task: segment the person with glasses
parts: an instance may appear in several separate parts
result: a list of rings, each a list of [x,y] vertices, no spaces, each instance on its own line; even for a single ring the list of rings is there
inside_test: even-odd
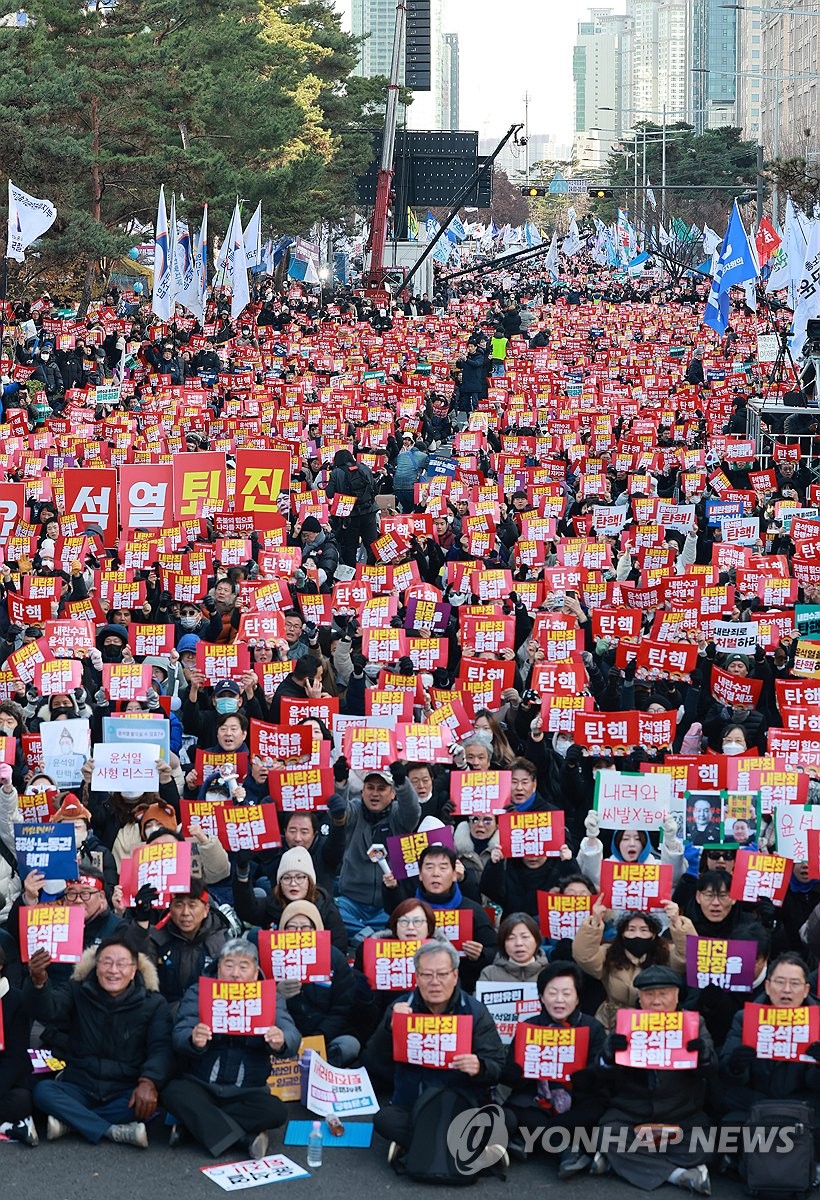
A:
[[[474,813],[464,820],[457,822],[454,831],[454,843],[460,860],[464,867],[466,880],[477,890],[485,866],[491,859],[492,852],[500,847],[497,818],[494,814]]]
[[[678,881],[673,892],[673,899],[685,913],[695,897],[699,878],[705,871],[721,870],[731,877],[734,871],[738,850],[735,848],[706,845],[693,851],[698,865],[698,874],[693,874],[687,871]]]
[[[348,948],[348,934],[338,908],[328,891],[317,885],[316,865],[308,849],[300,845],[288,849],[279,859],[276,876],[276,884],[270,895],[257,895],[242,867],[238,864],[233,886],[235,908],[239,917],[248,923],[266,928],[278,928],[282,912],[291,902],[304,900],[315,906],[321,915],[324,928],[330,931],[332,944],[344,953]]]
[[[54,988],[47,975],[51,959],[45,949],[34,952],[29,963],[29,979],[24,983],[23,998],[32,1016],[47,1025],[50,1048],[68,1064],[58,1079],[41,1080],[34,1088],[35,1106],[48,1115],[47,1138],[54,1141],[74,1130],[94,1145],[104,1139],[141,1148],[149,1146],[145,1124],[157,1111],[159,1092],[172,1074],[171,1017],[166,1000],[159,994],[157,974],[150,960],[138,953],[122,935],[116,935],[85,952],[66,988]]]
[[[687,907],[684,914],[670,919],[670,933],[677,951],[685,955],[686,936],[698,935],[702,937],[737,938],[742,936],[741,930],[755,920],[766,927],[773,925],[776,912],[771,901],[766,898],[759,899],[751,911],[747,911],[730,895],[731,877],[728,872],[720,868],[705,871],[698,879],[694,901]]]
[[[382,1105],[374,1120],[375,1131],[389,1143],[388,1161],[393,1162],[410,1144],[414,1120],[413,1115],[414,1106],[421,1095],[430,1089],[457,1089],[479,1107],[489,1101],[491,1088],[499,1082],[507,1055],[493,1020],[485,1006],[464,991],[459,983],[459,954],[451,945],[430,941],[420,946],[415,955],[416,987],[408,995],[400,997],[391,1006],[368,1044],[365,1061],[394,1062],[393,1088],[390,1103]],[[457,1014],[473,1017],[470,1053],[455,1055],[449,1068],[420,1066],[394,1061],[392,1027],[393,1013]],[[442,1128],[441,1135],[446,1137],[446,1128]]]
[[[820,1042],[811,1043],[807,1051],[810,1061],[781,1061],[758,1058],[754,1047],[743,1045],[743,1007],[735,1016],[720,1055],[720,1085],[717,1096],[722,1125],[741,1124],[748,1119],[752,1106],[763,1101],[805,1101],[814,1112],[814,1136],[816,1152],[820,1150]],[[819,1001],[811,994],[809,970],[801,956],[793,952],[786,952],[770,962],[763,991],[749,1002],[782,1008],[817,1007]]]

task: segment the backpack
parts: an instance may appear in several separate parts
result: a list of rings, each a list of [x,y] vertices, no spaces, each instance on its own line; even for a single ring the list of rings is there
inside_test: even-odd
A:
[[[344,494],[356,497],[358,503],[363,504],[374,501],[376,493],[374,482],[370,476],[357,465],[354,470],[346,469],[345,476]]]
[[[460,1171],[447,1143],[447,1132],[452,1121],[462,1113],[477,1107],[476,1096],[454,1089],[432,1086],[420,1093],[412,1109],[412,1137],[404,1157],[393,1162],[396,1172],[418,1182],[456,1186],[464,1186],[474,1183],[480,1174],[495,1173],[504,1177],[496,1166],[484,1172],[465,1173]]]
[[[753,1197],[793,1200],[798,1197],[807,1197],[814,1187],[815,1171],[814,1114],[810,1104],[784,1099],[753,1104],[745,1125],[744,1134],[754,1134],[762,1140],[757,1148],[743,1148],[740,1157],[740,1173],[749,1195]],[[791,1138],[791,1148],[783,1146],[786,1133]],[[774,1135],[774,1142],[770,1146],[766,1139]]]

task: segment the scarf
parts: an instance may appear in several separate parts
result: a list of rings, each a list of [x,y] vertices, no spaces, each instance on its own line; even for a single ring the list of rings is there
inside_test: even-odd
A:
[[[463,899],[458,883],[454,883],[451,898],[447,899],[443,896],[432,896],[428,894],[423,894],[422,888],[419,886],[416,892],[416,898],[424,901],[430,905],[433,909],[456,909],[461,907]]]

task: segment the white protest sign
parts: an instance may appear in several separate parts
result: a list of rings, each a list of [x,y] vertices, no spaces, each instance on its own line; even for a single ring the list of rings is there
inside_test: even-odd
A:
[[[783,803],[776,803],[773,807],[777,853],[790,859],[795,862],[805,862],[808,858],[807,833],[808,829],[820,829],[820,807]]]
[[[730,518],[719,522],[723,541],[729,544],[744,545],[752,545],[759,539],[759,517],[750,517],[746,518]]]
[[[757,644],[758,625],[754,622],[739,623],[729,622],[716,622],[712,627],[712,639],[718,652],[730,653],[754,654]]]
[[[370,1115],[378,1111],[379,1107],[370,1079],[365,1068],[348,1070],[332,1067],[315,1052],[311,1055],[306,1095],[304,1102],[309,1111],[324,1117],[331,1115],[345,1116]]]
[[[247,1160],[200,1168],[203,1174],[225,1191],[240,1190],[302,1177],[309,1177],[309,1172],[284,1155],[272,1155],[256,1160]]]
[[[518,983],[506,982],[480,981],[476,983],[475,993],[476,999],[483,1003],[493,1018],[503,1043],[508,1044],[512,1042],[515,1034],[515,1028],[520,1020],[539,1014],[541,1007],[536,980]]]
[[[695,504],[677,505],[671,501],[660,501],[655,517],[657,524],[667,529],[672,529],[687,533],[695,527]]]
[[[123,790],[133,792],[140,788],[146,791],[158,791],[159,786],[158,765],[160,754],[160,745],[142,742],[125,745],[114,743],[98,743],[94,750],[91,788],[103,791],[116,791]]]
[[[673,795],[672,780],[669,775],[649,772],[640,774],[603,770],[596,775],[594,807],[598,814],[601,827],[608,829],[659,829],[666,814],[683,815],[683,799]]]

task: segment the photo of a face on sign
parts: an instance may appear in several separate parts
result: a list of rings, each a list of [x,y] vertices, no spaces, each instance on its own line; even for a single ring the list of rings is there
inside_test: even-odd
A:
[[[723,794],[723,802],[721,822],[721,845],[732,848],[737,847],[747,847],[756,845],[759,835],[760,819],[757,795],[752,793],[738,793],[728,792]]]
[[[719,844],[721,834],[721,794],[716,792],[686,792],[686,836],[691,845]]]

